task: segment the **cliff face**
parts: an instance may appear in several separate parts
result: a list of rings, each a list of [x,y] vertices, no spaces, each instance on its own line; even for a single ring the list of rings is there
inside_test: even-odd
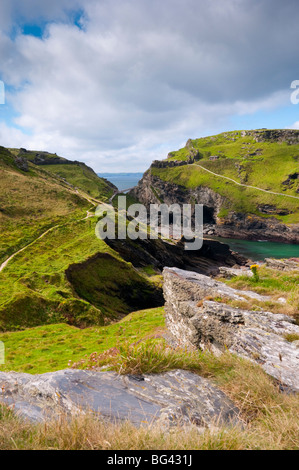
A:
[[[242,131],[241,137],[252,136],[256,142],[264,142],[269,141],[274,142],[278,142],[282,143],[285,142],[289,145],[295,145],[299,143],[299,134],[298,130],[288,129],[257,129],[259,130]]]
[[[231,212],[225,220],[219,220],[214,232],[218,236],[228,238],[234,238],[250,240],[262,240],[276,242],[290,243],[299,244],[299,224],[289,226],[280,222],[273,217],[269,218],[264,218],[254,215]]]
[[[199,187],[188,190],[182,186],[162,180],[156,176],[152,175],[150,171],[147,171],[138,185],[132,192],[135,198],[136,198],[148,208],[150,204],[158,204],[165,203],[169,205],[176,203],[183,204],[197,202],[204,205],[204,223],[216,224],[217,215],[220,210],[225,199],[209,188]]]
[[[176,203],[183,204],[196,202],[204,205],[204,224],[206,224],[206,228],[205,232],[217,236],[227,238],[234,238],[252,240],[265,240],[278,242],[295,243],[299,243],[299,224],[294,224],[289,226],[272,217],[264,218],[253,214],[249,214],[238,212],[232,210],[227,213],[226,217],[218,217],[221,213],[222,208],[229,204],[228,200],[210,188],[202,186],[191,189],[161,179],[152,174],[150,170],[146,172],[136,188],[132,192],[133,196],[147,207],[151,204],[158,204],[165,203],[170,205]],[[265,211],[266,207],[262,209]]]
[[[148,207],[149,204],[162,203],[170,204],[177,203],[183,204],[196,201],[199,203],[204,205],[206,209],[206,221],[210,222],[215,221],[217,214],[220,210],[225,200],[224,198],[209,188],[202,187],[200,186],[196,188],[188,190],[182,186],[162,180],[156,176],[152,175],[150,171],[146,172],[136,188],[132,191],[136,198]]]

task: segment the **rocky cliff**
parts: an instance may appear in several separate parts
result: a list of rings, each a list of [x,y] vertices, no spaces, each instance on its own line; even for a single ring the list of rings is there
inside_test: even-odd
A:
[[[268,299],[250,291],[240,291],[233,289],[222,283],[203,275],[174,268],[164,268],[164,290],[166,319],[168,328],[178,344],[191,348],[209,349],[216,354],[220,354],[226,350],[253,361],[261,365],[264,370],[280,382],[282,386],[286,386],[295,391],[299,391],[299,353],[298,344],[292,343],[285,339],[285,335],[290,334],[299,335],[299,327],[291,317],[262,310],[258,311],[238,308],[234,308],[230,305],[217,301],[218,298],[233,300],[255,299],[264,302]]]
[[[132,195],[147,207],[151,204],[158,204],[165,203],[169,205],[177,203],[181,205],[198,203],[204,205],[203,212],[205,226],[204,233],[210,235],[226,238],[234,238],[250,240],[264,240],[276,242],[291,243],[299,243],[299,224],[286,225],[274,217],[262,217],[255,214],[250,214],[228,210],[225,218],[221,217],[222,208],[230,204],[228,199],[210,188],[205,186],[200,186],[190,189],[172,182],[163,180],[157,176],[152,174],[149,169],[144,175],[138,186],[131,191]],[[260,208],[262,212],[268,211],[270,215],[270,208],[264,206]]]
[[[229,132],[214,136],[193,140],[189,139],[185,147],[177,151],[169,153],[167,159],[154,162],[131,194],[147,206],[152,203],[181,204],[204,204],[204,222],[206,226],[206,233],[222,237],[255,240],[264,240],[291,243],[299,243],[299,132],[291,130],[262,130]]]

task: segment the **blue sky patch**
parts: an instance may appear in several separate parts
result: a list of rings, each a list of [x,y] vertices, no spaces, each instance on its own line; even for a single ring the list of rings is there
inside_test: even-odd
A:
[[[294,122],[299,121],[299,105],[294,105],[290,104],[290,105],[284,107],[280,107],[276,109],[267,111],[259,111],[255,113],[251,114],[241,115],[243,116],[237,115],[231,117],[231,121],[232,131],[234,128],[243,129],[253,129],[266,127],[270,129],[275,129],[284,128],[292,125]]]
[[[71,20],[73,24],[79,28],[79,29],[84,30],[83,21],[82,21],[85,17],[85,13],[83,9],[78,9],[80,10],[74,11],[71,15]]]
[[[34,24],[35,25],[27,24],[23,26],[22,31],[24,35],[29,35],[34,36],[40,38],[42,38],[44,30],[45,25],[43,26],[38,25]]]

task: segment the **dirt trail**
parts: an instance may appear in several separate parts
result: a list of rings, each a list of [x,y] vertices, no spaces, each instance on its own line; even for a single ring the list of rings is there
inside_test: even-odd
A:
[[[277,193],[272,191],[263,189],[253,186],[243,184],[236,181],[230,178],[213,172],[202,166],[198,164],[193,164],[208,172],[218,177],[223,178],[232,182],[240,186],[241,186],[257,190],[267,193],[275,195],[287,197],[297,199],[299,199],[299,197],[294,196],[281,193]]]
[[[61,227],[64,225],[57,225],[53,227],[52,227],[45,232],[37,238],[32,242],[27,245],[10,256],[6,261],[1,264],[0,268],[0,272],[4,271],[3,270],[12,259],[17,255],[22,252],[26,249],[32,245],[37,241],[42,238],[50,232],[59,227]]]

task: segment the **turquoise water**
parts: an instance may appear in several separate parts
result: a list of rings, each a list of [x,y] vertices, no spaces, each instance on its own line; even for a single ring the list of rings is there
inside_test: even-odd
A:
[[[299,245],[288,244],[269,242],[261,242],[241,240],[221,238],[219,237],[210,237],[223,243],[227,243],[233,251],[235,251],[255,261],[262,261],[266,258],[270,257],[275,258],[290,258],[294,257],[299,258]]]
[[[131,188],[137,185],[138,181],[142,178],[143,174],[144,173],[99,173],[98,176],[103,177],[105,178],[116,186],[119,190],[123,190]]]

